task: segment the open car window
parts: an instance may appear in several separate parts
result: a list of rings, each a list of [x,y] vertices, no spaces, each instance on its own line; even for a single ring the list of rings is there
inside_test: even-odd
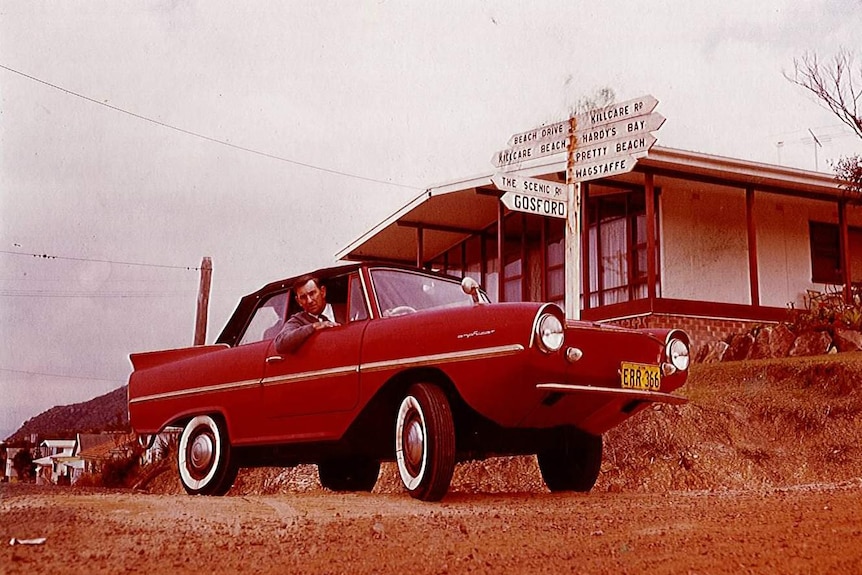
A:
[[[282,292],[273,295],[268,298],[256,309],[253,316],[237,345],[247,344],[274,338],[280,331],[284,321],[288,292]]]
[[[471,296],[464,293],[458,281],[406,271],[386,269],[373,269],[371,275],[382,316],[387,317],[401,315],[423,310],[458,307],[467,307],[474,305]]]

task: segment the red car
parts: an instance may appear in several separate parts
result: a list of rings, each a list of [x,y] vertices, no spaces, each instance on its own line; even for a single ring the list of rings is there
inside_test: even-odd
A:
[[[335,491],[370,491],[376,483],[381,461],[395,460],[405,487],[414,498],[439,501],[447,492],[456,462],[500,455],[537,454],[540,471],[550,491],[590,491],[598,476],[602,453],[602,434],[653,402],[682,403],[684,399],[669,393],[685,383],[689,362],[689,339],[679,330],[635,330],[567,320],[558,305],[538,303],[491,303],[472,278],[459,279],[406,267],[365,263],[317,271],[340,326],[321,330],[291,354],[276,353],[274,340],[284,321],[300,308],[290,293],[291,279],[272,283],[243,298],[214,345],[135,354],[128,388],[131,425],[137,433],[149,437],[172,425],[183,428],[178,447],[179,476],[187,493],[217,495],[228,492],[240,467],[317,464],[322,485]]]

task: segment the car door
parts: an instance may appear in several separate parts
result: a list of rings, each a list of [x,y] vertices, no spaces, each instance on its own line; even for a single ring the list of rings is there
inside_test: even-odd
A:
[[[359,363],[362,338],[367,322],[365,316],[348,306],[348,276],[332,279],[326,282],[328,300],[337,311],[335,319],[342,325],[318,331],[293,353],[280,354],[275,351],[274,342],[270,344],[262,385],[263,410],[266,415],[268,428],[274,441],[290,441],[336,439],[341,436],[352,421],[358,407],[359,385]]]

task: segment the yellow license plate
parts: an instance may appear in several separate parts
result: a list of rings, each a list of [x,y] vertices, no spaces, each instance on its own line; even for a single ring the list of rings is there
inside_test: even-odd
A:
[[[627,362],[622,362],[620,370],[621,384],[623,388],[653,391],[658,391],[660,388],[661,378],[659,366]]]

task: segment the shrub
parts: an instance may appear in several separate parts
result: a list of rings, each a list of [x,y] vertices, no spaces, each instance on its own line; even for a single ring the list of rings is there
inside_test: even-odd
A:
[[[101,482],[104,487],[124,487],[129,485],[136,474],[140,465],[140,453],[139,449],[133,449],[130,453],[123,457],[110,459],[103,464],[101,474]]]
[[[794,333],[800,333],[806,331],[827,331],[833,336],[835,328],[845,328],[855,330],[862,330],[862,299],[858,289],[854,289],[854,293],[850,302],[845,302],[841,292],[810,293],[805,299],[805,310],[794,310],[789,327]]]

